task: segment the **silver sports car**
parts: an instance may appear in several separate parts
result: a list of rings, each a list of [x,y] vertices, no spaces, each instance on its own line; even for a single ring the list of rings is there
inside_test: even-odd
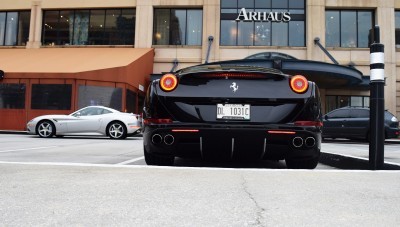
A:
[[[48,138],[53,136],[74,135],[85,133],[92,133],[106,135],[113,139],[123,139],[130,135],[136,134],[140,132],[140,116],[130,113],[124,113],[107,107],[99,106],[88,106],[77,111],[69,115],[45,115],[34,118],[27,123],[27,129],[30,134],[37,134],[41,137]]]

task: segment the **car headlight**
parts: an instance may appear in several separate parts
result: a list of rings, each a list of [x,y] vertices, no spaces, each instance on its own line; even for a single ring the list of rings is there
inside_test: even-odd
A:
[[[398,120],[394,115],[391,119],[392,122],[398,122]]]

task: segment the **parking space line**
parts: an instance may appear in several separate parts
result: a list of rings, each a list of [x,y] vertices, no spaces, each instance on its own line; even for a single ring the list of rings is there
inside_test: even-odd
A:
[[[132,163],[137,161],[145,159],[144,158],[144,156],[137,158],[128,160],[120,163],[115,164],[117,165],[123,165]]]
[[[41,149],[45,149],[59,147],[57,146],[51,146],[47,147],[43,147],[29,148],[18,149],[8,150],[3,150],[1,151],[0,149],[0,153],[10,152],[19,151],[35,150]]]

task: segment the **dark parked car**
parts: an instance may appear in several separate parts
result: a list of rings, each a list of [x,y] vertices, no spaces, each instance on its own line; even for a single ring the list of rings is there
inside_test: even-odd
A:
[[[154,80],[149,86],[145,100],[143,119],[144,126],[143,135],[145,162],[150,165],[173,165],[175,157],[189,158],[229,160],[258,159],[285,160],[288,168],[307,168],[311,169],[317,166],[320,153],[322,117],[318,87],[314,82],[308,81],[304,76],[291,76],[284,74],[279,70],[259,67],[211,64],[191,67],[179,71],[173,74],[169,73],[158,80]]]
[[[357,139],[358,138],[365,139],[369,142],[370,134],[370,112],[369,108],[357,107],[344,107],[332,111],[325,115],[324,116],[323,138],[353,138]],[[385,139],[393,138],[397,138],[400,132],[398,119],[394,115],[387,111],[385,111],[384,127],[385,127]]]

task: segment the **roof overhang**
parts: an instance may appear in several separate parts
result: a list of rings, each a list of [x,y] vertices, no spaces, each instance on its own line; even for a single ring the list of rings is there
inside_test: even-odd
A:
[[[154,49],[150,48],[42,48],[38,49],[0,49],[0,70],[5,71],[5,79],[78,79],[100,81],[126,83],[136,87],[146,84],[153,70],[154,54]]]

